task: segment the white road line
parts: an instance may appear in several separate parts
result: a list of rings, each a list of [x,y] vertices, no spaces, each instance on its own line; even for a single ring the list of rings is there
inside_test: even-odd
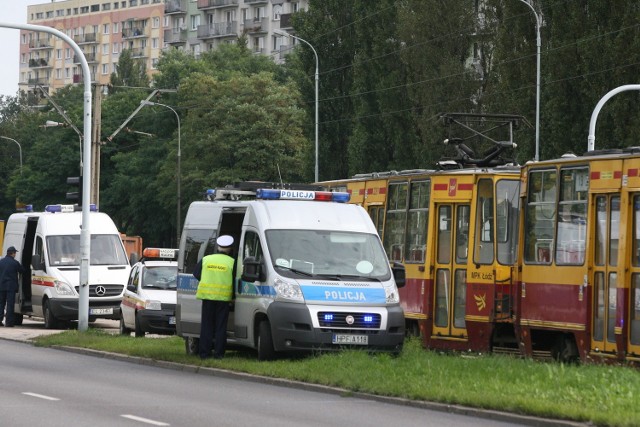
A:
[[[123,414],[122,417],[141,422],[153,425],[160,426],[169,426],[170,424],[158,421],[156,421],[136,416]]]
[[[53,397],[39,394],[35,393],[27,392],[23,392],[22,394],[26,395],[43,399],[47,400],[56,401],[60,400],[60,399]]]

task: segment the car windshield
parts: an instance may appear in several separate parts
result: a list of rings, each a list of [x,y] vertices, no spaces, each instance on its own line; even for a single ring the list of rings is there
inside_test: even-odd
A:
[[[91,235],[90,246],[90,265],[127,265],[128,263],[121,239],[118,235]],[[80,235],[63,235],[61,236],[51,236],[47,237],[47,247],[49,260],[49,264],[54,267],[69,266],[79,266],[80,262]]]
[[[390,276],[389,264],[377,235],[342,231],[306,230],[268,230],[265,235],[273,266],[281,275],[291,277],[307,277],[344,279],[353,280],[388,280]]]
[[[175,290],[177,282],[177,265],[171,266],[146,266],[143,272],[142,281],[142,287],[147,288],[169,290]]]

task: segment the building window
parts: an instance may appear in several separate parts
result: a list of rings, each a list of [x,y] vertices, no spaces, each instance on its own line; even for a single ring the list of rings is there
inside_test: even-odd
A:
[[[115,9],[119,9],[120,4],[118,2],[114,2],[113,4],[113,8]]]
[[[114,42],[113,45],[113,49],[112,53],[114,54],[118,54],[119,52],[119,44],[118,42]]]
[[[109,3],[106,3],[102,4],[102,9],[103,11],[107,11],[111,9],[111,4]]]
[[[101,7],[97,4],[93,5],[91,5],[91,12],[99,12],[100,8]]]
[[[119,32],[119,24],[120,23],[116,22],[114,23],[113,24],[113,33],[116,34]]]
[[[21,54],[21,63],[25,63],[27,62],[26,59],[26,54],[22,53],[24,54]]]
[[[71,57],[71,48],[66,48],[65,51],[65,57],[66,59],[70,59]]]
[[[134,7],[138,5],[138,1],[136,0],[130,0],[129,3],[129,7]]]
[[[276,5],[273,5],[273,20],[278,21],[280,20],[280,16],[282,12],[282,5],[278,4],[274,4]]]
[[[59,17],[63,17],[64,15],[64,9],[59,9],[61,10],[56,10],[56,16]]]
[[[102,75],[106,75],[109,74],[109,64],[102,64]]]
[[[191,30],[197,30],[198,27],[200,23],[200,15],[191,15]]]
[[[106,23],[108,24],[103,24],[103,34],[109,34],[110,28],[110,24]]]
[[[102,54],[104,55],[108,55],[109,53],[109,44],[107,43],[102,45]]]
[[[44,18],[44,14],[42,12],[38,12],[37,14],[36,12],[36,19],[42,19]]]
[[[88,13],[89,11],[89,6],[84,6],[80,8],[80,12],[81,14]]]
[[[160,18],[158,17],[153,17],[152,20],[152,28],[159,28],[160,24]]]
[[[152,69],[156,69],[157,68],[158,60],[160,59],[156,58],[153,58],[151,62],[151,65]]]
[[[53,18],[54,14],[54,12],[52,11],[47,11],[46,13],[46,17],[49,18]]]
[[[157,49],[159,46],[159,38],[153,38],[152,41],[152,47],[153,49]]]
[[[26,34],[22,34],[21,39],[21,43],[23,44],[27,44],[27,36]]]
[[[70,68],[65,68],[65,78],[68,78],[66,79],[70,78],[71,74],[70,73]]]
[[[170,17],[168,16],[164,16],[164,25],[163,23],[164,28],[168,28],[170,24]]]
[[[56,59],[60,60],[61,58],[62,60],[62,49],[56,49]]]

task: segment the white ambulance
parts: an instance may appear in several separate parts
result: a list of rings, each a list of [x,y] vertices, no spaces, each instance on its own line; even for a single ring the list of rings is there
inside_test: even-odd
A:
[[[71,321],[78,319],[80,260],[80,234],[82,222],[82,212],[76,211],[73,205],[48,205],[43,212],[28,212],[12,214],[7,221],[2,249],[5,254],[8,247],[13,246],[18,250],[16,257],[26,271],[21,278],[15,306],[15,324],[21,324],[24,315],[44,318],[45,327],[49,329],[66,326]],[[99,318],[120,319],[120,304],[130,269],[125,249],[116,226],[107,214],[98,212],[92,204],[89,216],[90,229],[89,312],[89,322]]]
[[[399,303],[397,286],[404,286],[404,268],[400,264],[391,269],[376,230],[367,212],[360,206],[346,203],[350,194],[302,190],[241,187],[237,189],[209,190],[209,200],[191,203],[186,217],[180,245],[176,321],[177,334],[184,338],[187,354],[198,354],[201,302],[195,298],[198,282],[191,273],[202,257],[214,251],[216,238],[221,235],[231,235],[234,239],[233,255],[236,259],[236,276],[234,280],[234,294],[227,333],[228,343],[256,349],[260,360],[273,359],[277,353],[322,350],[338,350],[346,346],[374,351],[401,352],[405,331],[404,313]]]

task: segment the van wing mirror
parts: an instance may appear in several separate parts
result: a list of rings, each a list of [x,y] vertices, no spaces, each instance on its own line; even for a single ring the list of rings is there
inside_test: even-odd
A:
[[[406,274],[404,265],[398,261],[394,261],[392,268],[393,275],[397,288],[401,288],[405,286],[406,282]]]
[[[33,254],[31,260],[31,265],[34,270],[44,270],[45,268],[44,264],[39,254]]]
[[[261,260],[257,259],[252,256],[248,256],[243,261],[243,272],[241,277],[243,281],[251,282],[260,281],[262,282],[266,280],[266,276],[264,266]]]

